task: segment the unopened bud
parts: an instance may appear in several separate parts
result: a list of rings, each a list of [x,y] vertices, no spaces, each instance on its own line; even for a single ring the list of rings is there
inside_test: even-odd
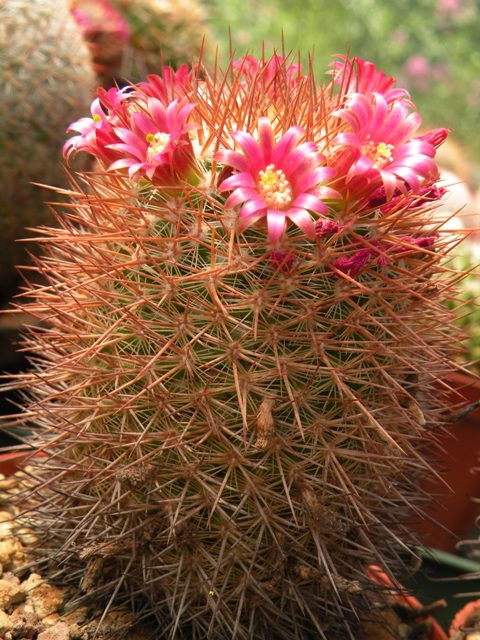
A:
[[[437,128],[423,135],[416,138],[416,140],[419,140],[427,142],[431,144],[436,148],[440,146],[446,139],[450,131],[446,128]]]

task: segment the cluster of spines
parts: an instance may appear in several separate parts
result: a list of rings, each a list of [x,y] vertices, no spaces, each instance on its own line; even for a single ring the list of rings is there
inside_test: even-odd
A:
[[[144,603],[158,618],[162,637],[260,638],[357,637],[355,617],[369,606],[374,588],[364,570],[372,561],[395,573],[408,552],[408,516],[420,513],[426,499],[417,484],[431,470],[427,460],[442,413],[436,379],[447,370],[454,332],[442,303],[448,297],[450,282],[439,261],[451,240],[438,238],[430,216],[431,203],[399,198],[380,216],[376,205],[360,210],[354,227],[347,210],[327,235],[310,239],[292,225],[288,230],[288,252],[272,252],[262,225],[251,225],[240,234],[220,195],[195,182],[184,192],[169,185],[132,183],[126,175],[107,170],[84,178],[88,189],[73,184],[72,203],[56,230],[46,232],[45,257],[37,264],[48,283],[35,291],[35,302],[25,307],[45,324],[26,341],[29,348],[41,356],[36,371],[21,378],[35,399],[21,420],[33,419],[39,431],[37,443],[47,457],[34,461],[35,486],[29,498],[35,505],[28,523],[39,532],[39,553],[77,579],[83,563],[97,587],[86,586],[86,596],[122,597]],[[281,73],[273,93],[265,85],[258,104],[233,99],[245,86],[233,78],[233,94],[219,93],[214,80],[207,78],[206,98],[199,107],[205,113],[204,149],[212,145],[219,122],[226,138],[236,117],[241,126],[290,88],[285,74]],[[305,84],[294,95],[305,109],[304,120],[319,129],[319,112],[326,110],[325,99],[314,106]],[[354,274],[358,262],[344,263],[366,249],[368,258]],[[284,129],[292,123],[291,101],[286,100]]]

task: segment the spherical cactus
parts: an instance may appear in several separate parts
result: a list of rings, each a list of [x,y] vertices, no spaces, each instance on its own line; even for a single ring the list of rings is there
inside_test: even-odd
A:
[[[32,227],[46,221],[49,210],[42,203],[53,196],[33,183],[61,186],[67,184],[61,161],[61,151],[66,128],[72,119],[85,112],[92,98],[95,85],[95,77],[87,47],[70,13],[66,2],[58,0],[6,0],[0,4],[0,44],[2,52],[0,59],[0,98],[2,106],[0,120],[0,232],[2,239],[2,250],[0,260],[0,278],[3,299],[11,291],[15,274],[14,265],[25,261],[25,247],[14,241],[25,236],[25,227]]]
[[[203,62],[207,58],[211,58],[210,49],[204,47],[203,40],[208,34],[206,14],[199,0],[71,0],[72,11],[83,33],[86,40],[90,44],[97,70],[105,87],[111,86],[116,82],[137,82],[149,73],[158,73],[164,64],[170,64],[177,67],[184,63],[189,63],[203,51]]]
[[[122,71],[127,78],[137,80],[149,73],[158,73],[161,62],[177,67],[185,62],[190,63],[199,53],[203,39],[208,34],[208,29],[205,9],[199,0],[112,0],[113,3],[126,18],[130,28],[130,41],[131,49],[126,58]]]
[[[453,275],[441,265],[452,238],[442,237],[431,212],[443,191],[436,186],[435,150],[447,134],[442,128],[416,138],[420,118],[405,92],[369,62],[338,59],[325,86],[319,86],[297,66],[276,55],[269,60],[233,60],[226,74],[179,70],[126,89],[99,90],[89,118],[71,125],[76,134],[64,145],[67,157],[85,150],[97,159],[102,169],[84,179],[89,189],[75,189],[58,229],[50,229],[39,268],[49,285],[29,291],[35,302],[23,306],[44,323],[25,338],[36,367],[19,381],[33,401],[18,419],[36,426],[32,441],[44,455],[31,460],[29,505],[19,524],[33,528],[38,540],[37,555],[62,581],[83,584],[87,597],[126,601],[158,617],[158,638],[218,639],[359,638],[358,620],[367,616],[380,597],[366,570],[373,563],[398,576],[414,539],[407,525],[429,498],[419,490],[421,478],[432,472],[429,460],[443,413],[441,377],[452,365],[457,337],[445,304]]]
[[[89,46],[96,72],[99,78],[106,87],[113,86],[116,78],[120,75],[125,54],[129,46],[130,28],[126,19],[108,0],[71,0],[70,5],[71,12],[80,29],[85,40]]]

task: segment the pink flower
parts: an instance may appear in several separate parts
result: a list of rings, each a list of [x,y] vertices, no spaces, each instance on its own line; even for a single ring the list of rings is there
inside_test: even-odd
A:
[[[340,60],[336,60],[331,63],[333,79],[336,84],[340,85],[343,94],[361,93],[365,94],[373,92],[382,94],[386,102],[389,103],[399,99],[409,99],[410,97],[406,89],[400,88],[392,88],[396,80],[394,77],[387,76],[383,71],[379,71],[373,63],[359,58],[350,59],[343,55],[339,55]]]
[[[261,117],[258,124],[258,142],[249,133],[238,131],[232,135],[242,151],[222,150],[217,152],[216,159],[235,170],[234,174],[222,181],[218,191],[232,191],[225,204],[228,209],[241,205],[238,228],[241,232],[262,218],[266,218],[269,240],[274,244],[280,240],[285,232],[288,219],[298,226],[309,238],[314,238],[315,232],[311,213],[320,214],[327,212],[327,207],[321,198],[338,198],[339,194],[334,190],[320,184],[333,176],[334,172],[331,168],[324,166],[325,158],[317,149],[315,144],[308,142],[298,144],[303,132],[299,126],[290,127],[279,142],[275,141],[271,123],[266,117]]]
[[[431,67],[426,57],[419,55],[415,55],[410,57],[409,57],[405,64],[405,70],[407,74],[413,77],[422,77],[431,73]]]
[[[315,233],[318,238],[324,238],[333,235],[339,231],[343,227],[338,223],[330,219],[324,218],[319,218],[315,223],[314,227],[315,229]]]
[[[437,7],[437,11],[440,16],[445,17],[455,17],[461,13],[462,7],[462,0],[438,0]]]
[[[292,253],[278,252],[272,251],[269,256],[270,263],[275,269],[280,270],[285,272],[290,271],[295,263],[295,257]]]
[[[333,266],[340,271],[354,277],[368,264],[371,256],[377,255],[374,249],[366,248],[356,252],[351,256],[341,256],[333,262]]]
[[[71,4],[71,13],[81,30],[87,40],[98,39],[99,34],[106,34],[120,39],[121,43],[129,40],[130,32],[128,22],[116,8],[107,0],[74,0]]]
[[[395,253],[399,254],[413,250],[416,248],[427,249],[433,246],[438,237],[437,234],[433,236],[428,236],[424,237],[414,238],[410,236],[401,236],[397,239],[401,242],[395,248]]]
[[[428,89],[433,79],[433,70],[429,62],[425,56],[417,55],[409,57],[404,66],[404,70],[415,88],[421,91],[424,91]]]
[[[176,70],[168,66],[163,68],[162,76],[152,74],[147,76],[147,81],[141,82],[137,85],[138,89],[146,96],[156,98],[166,105],[175,99],[183,98],[187,95],[191,95],[191,84],[193,76],[193,71],[187,64],[183,64]]]
[[[169,184],[181,177],[185,177],[193,167],[194,155],[188,132],[196,126],[186,122],[195,105],[187,102],[179,103],[176,99],[166,107],[157,98],[147,98],[143,110],[132,113],[129,127],[114,127],[114,132],[120,142],[109,145],[109,148],[115,150],[121,157],[109,166],[110,170],[128,168],[128,173],[131,178],[146,176],[150,181],[163,181]]]
[[[84,39],[88,44],[92,59],[93,66],[97,74],[106,86],[112,86],[114,83],[113,79],[121,72],[121,67],[125,52],[125,47],[130,37],[130,29],[127,19],[113,5],[109,0],[69,0],[71,13],[78,25]]]
[[[449,130],[445,128],[438,128],[430,131],[423,135],[416,138],[418,140],[427,142],[431,144],[436,148],[438,148],[445,141],[449,134]]]
[[[421,119],[416,111],[410,112],[408,104],[404,99],[389,104],[383,95],[379,93],[364,94],[354,93],[348,98],[345,107],[332,113],[346,123],[347,129],[336,136],[332,143],[338,148],[332,162],[334,166],[340,165],[345,173],[344,187],[351,196],[358,197],[371,193],[380,186],[384,187],[387,200],[391,199],[397,189],[404,193],[408,191],[418,191],[424,182],[433,180],[439,173],[433,158],[435,154],[435,146],[427,139],[410,137],[421,125]]]
[[[77,131],[80,135],[71,138],[65,143],[63,151],[68,159],[73,152],[86,151],[104,163],[109,170],[128,169],[128,173],[131,178],[146,177],[152,181],[170,183],[181,178],[185,178],[194,169],[194,155],[189,132],[197,126],[187,121],[195,105],[185,100],[179,101],[175,100],[165,105],[159,99],[146,96],[127,86],[123,90],[113,89],[107,90],[99,89],[98,94],[91,107],[92,118],[83,118],[72,124],[68,129]]]
[[[70,137],[63,146],[63,154],[68,160],[73,153],[80,151],[86,151],[108,165],[119,157],[109,146],[119,141],[113,128],[120,124],[126,117],[126,108],[124,103],[128,95],[125,89],[120,90],[113,88],[107,91],[99,89],[97,98],[92,102],[91,109],[92,118],[84,117],[68,126],[67,131],[75,131],[81,135]]]

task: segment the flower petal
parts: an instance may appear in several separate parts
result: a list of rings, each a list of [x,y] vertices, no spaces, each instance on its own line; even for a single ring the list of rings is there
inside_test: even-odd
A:
[[[324,167],[320,167],[304,173],[295,183],[295,191],[306,191],[316,186],[320,183],[333,176],[335,170],[330,170],[330,168]]]
[[[293,208],[293,207],[288,210],[288,218],[298,226],[309,238],[313,239],[315,236],[315,229],[313,221],[309,213],[305,209],[301,208]]]
[[[265,168],[263,157],[263,154],[259,145],[249,133],[238,131],[233,134],[234,138],[248,159],[252,174],[258,174],[259,171]]]
[[[267,206],[263,199],[259,197],[248,200],[243,206],[240,212],[240,217],[249,217],[258,213],[258,212],[262,212],[261,214],[262,216],[266,212]]]
[[[385,191],[386,199],[389,200],[394,196],[395,190],[397,186],[397,180],[394,174],[389,171],[385,171],[381,170],[380,173]]]
[[[319,198],[309,193],[302,193],[296,197],[291,206],[295,208],[300,208],[308,210],[313,211],[320,214],[324,213],[328,210],[325,204],[319,200]]]
[[[232,190],[236,188],[255,188],[256,184],[251,174],[243,172],[244,173],[240,173],[234,174],[228,178],[222,181],[218,188],[220,192]]]
[[[238,205],[246,201],[258,198],[258,193],[255,189],[243,188],[238,188],[229,196],[226,202],[226,206],[229,208],[233,208]]]
[[[235,151],[229,150],[218,150],[214,156],[217,161],[223,164],[230,166],[239,171],[246,173],[250,171],[250,165],[247,158],[243,155]]]
[[[241,210],[240,215],[238,221],[238,229],[240,233],[250,226],[254,224],[264,217],[266,213],[266,209],[264,208],[248,215],[242,215],[243,209]]]
[[[282,138],[278,143],[273,151],[271,156],[272,162],[276,166],[282,166],[286,156],[290,154],[303,134],[303,130],[297,126],[289,128]]]
[[[286,228],[286,219],[285,212],[281,211],[273,210],[269,209],[267,212],[267,216],[268,238],[272,244],[277,243],[281,239],[285,232]]]
[[[259,119],[258,129],[259,143],[263,153],[263,158],[264,166],[270,164],[275,141],[273,133],[272,126],[268,118],[263,117]]]

